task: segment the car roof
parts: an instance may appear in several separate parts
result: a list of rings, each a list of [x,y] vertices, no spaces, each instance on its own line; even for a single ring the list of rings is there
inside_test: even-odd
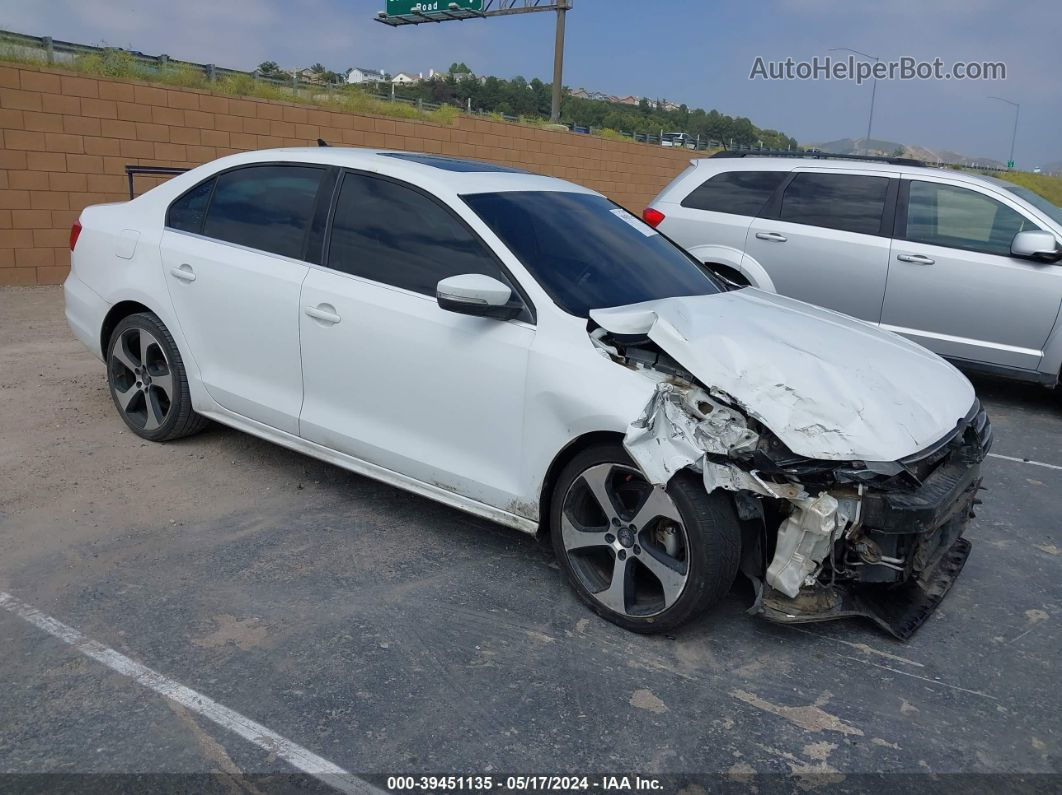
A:
[[[840,157],[825,159],[806,157],[781,157],[777,156],[759,157],[751,156],[736,158],[717,158],[708,157],[690,159],[691,165],[701,168],[706,166],[719,171],[750,170],[768,170],[789,171],[800,168],[828,169],[842,171],[854,170],[863,171],[873,171],[917,176],[946,177],[968,182],[1009,186],[1005,181],[945,168],[900,164],[871,160],[846,160]]]
[[[465,195],[480,193],[515,191],[547,191],[597,194],[590,189],[572,182],[486,162],[427,153],[420,153],[395,150],[348,147],[319,146],[258,150],[230,155],[207,164],[211,171],[261,162],[301,162],[351,168],[401,179],[435,192]]]

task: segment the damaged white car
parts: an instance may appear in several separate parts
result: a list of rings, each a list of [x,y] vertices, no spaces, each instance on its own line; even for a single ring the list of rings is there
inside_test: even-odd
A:
[[[980,465],[991,443],[991,429],[969,383],[955,368],[911,342],[838,314],[749,288],[727,291],[676,245],[601,195],[570,183],[483,163],[398,152],[319,148],[240,153],[192,170],[127,203],[87,208],[71,232],[73,270],[65,285],[67,318],[76,335],[105,361],[113,401],[126,424],[144,438],[162,442],[191,434],[214,420],[525,532],[549,531],[559,561],[579,597],[606,619],[638,632],[670,631],[722,599],[740,569],[756,585],[755,613],[787,623],[865,614],[899,637],[909,636],[942,599],[970,552],[963,535],[980,485]]]

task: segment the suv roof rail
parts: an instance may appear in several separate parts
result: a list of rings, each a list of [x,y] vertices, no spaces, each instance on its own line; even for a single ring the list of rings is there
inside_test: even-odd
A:
[[[796,152],[789,150],[772,150],[744,151],[724,150],[709,156],[713,158],[773,157],[782,157],[798,159],[835,159],[870,162],[881,162],[896,165],[902,165],[924,167],[928,165],[923,161],[912,158],[865,155],[852,155],[828,153],[817,150],[811,150]]]

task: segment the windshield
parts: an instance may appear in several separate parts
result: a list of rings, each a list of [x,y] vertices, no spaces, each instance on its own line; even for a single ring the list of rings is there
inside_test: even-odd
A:
[[[723,291],[686,253],[639,219],[603,197],[587,194],[540,191],[525,191],[467,195],[462,198],[516,256],[557,305],[570,314],[587,318],[591,309],[614,307],[669,297],[713,294]]]
[[[1018,196],[1042,212],[1057,223],[1062,224],[1062,209],[1028,188],[1010,183],[1005,183],[1006,190]]]

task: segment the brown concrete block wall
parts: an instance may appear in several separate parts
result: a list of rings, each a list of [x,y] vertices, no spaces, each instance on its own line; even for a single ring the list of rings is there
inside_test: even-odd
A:
[[[202,91],[83,76],[25,65],[0,64],[0,285],[59,284],[69,271],[69,228],[86,205],[127,200],[125,164],[190,167],[239,151],[314,144],[319,137],[333,144],[419,151],[488,160],[584,184],[637,212],[688,163],[689,153],[649,145],[613,141],[460,115],[451,126],[335,111],[326,108],[271,101],[221,96]],[[136,188],[141,193],[160,181],[138,177]]]

